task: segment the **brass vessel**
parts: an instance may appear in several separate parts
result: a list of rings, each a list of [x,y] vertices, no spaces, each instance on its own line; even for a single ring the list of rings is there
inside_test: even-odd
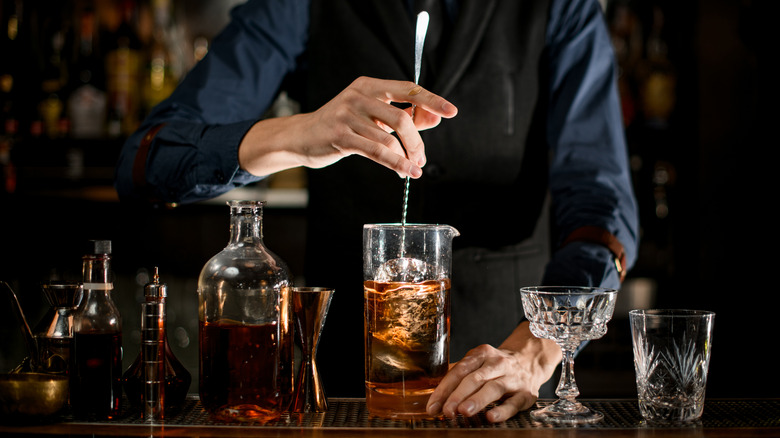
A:
[[[17,417],[45,417],[58,413],[68,401],[68,376],[37,373],[11,373],[9,374],[0,374],[0,415]]]

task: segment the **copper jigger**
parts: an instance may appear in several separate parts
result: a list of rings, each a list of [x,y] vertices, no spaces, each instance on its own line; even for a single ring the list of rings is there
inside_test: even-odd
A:
[[[327,412],[327,401],[317,369],[316,362],[316,355],[319,339],[329,307],[334,289],[315,287],[296,287],[291,290],[295,325],[302,352],[302,363],[298,374],[292,408],[294,412]]]

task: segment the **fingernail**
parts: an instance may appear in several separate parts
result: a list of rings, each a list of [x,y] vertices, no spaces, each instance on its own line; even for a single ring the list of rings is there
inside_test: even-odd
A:
[[[440,412],[441,408],[441,404],[439,402],[435,402],[428,406],[427,410],[428,414],[433,415],[437,414]]]
[[[462,411],[464,414],[469,416],[472,415],[475,409],[475,403],[472,401],[466,401],[460,406],[463,408]]]
[[[457,414],[456,410],[458,406],[457,403],[452,402],[446,405],[444,409],[444,413],[449,416],[454,416]]]
[[[419,178],[421,175],[422,177],[422,169],[418,167],[412,167],[410,173],[413,178]]]

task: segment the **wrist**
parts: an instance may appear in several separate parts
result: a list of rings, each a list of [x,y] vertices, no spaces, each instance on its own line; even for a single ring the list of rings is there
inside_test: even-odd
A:
[[[238,147],[238,157],[239,167],[256,176],[266,176],[273,173],[304,165],[294,152],[296,135],[295,120],[300,115],[294,115],[260,120],[253,125],[245,134]]]
[[[499,348],[513,351],[524,357],[529,358],[533,366],[534,373],[538,378],[538,383],[540,386],[550,378],[562,360],[562,352],[560,347],[553,340],[538,338],[531,333],[530,329],[530,325],[528,321],[523,321],[516,327],[511,335],[501,344]]]

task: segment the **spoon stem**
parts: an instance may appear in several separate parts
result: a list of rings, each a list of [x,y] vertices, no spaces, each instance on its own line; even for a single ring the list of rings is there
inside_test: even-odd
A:
[[[422,54],[429,21],[429,14],[425,11],[421,11],[417,16],[415,36],[414,59],[414,80],[415,84],[419,84],[419,80],[422,61]],[[408,202],[410,183],[410,179],[407,175],[405,179],[401,226],[405,226],[406,222],[408,207]],[[416,105],[413,104],[411,108],[411,117],[414,122]]]

